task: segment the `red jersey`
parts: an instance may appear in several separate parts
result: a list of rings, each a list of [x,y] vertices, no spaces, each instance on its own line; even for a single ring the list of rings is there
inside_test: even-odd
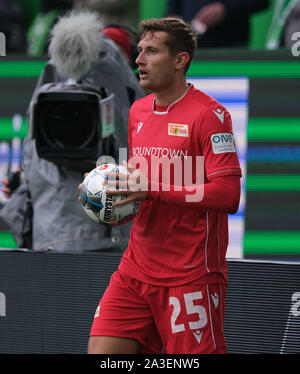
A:
[[[207,283],[225,282],[227,278],[226,253],[228,242],[228,214],[217,211],[207,211],[201,207],[201,202],[189,205],[189,203],[171,204],[160,202],[155,198],[160,194],[168,194],[168,192],[150,192],[147,199],[143,203],[134,221],[128,246],[122,258],[119,268],[121,273],[125,273],[143,282],[165,286],[180,285],[199,279]],[[211,97],[198,90],[192,84],[185,95],[162,111],[156,109],[154,94],[150,95],[135,102],[130,110],[128,131],[130,152],[130,156],[142,156],[147,160],[149,172],[154,158],[178,158],[184,162],[185,158],[203,156],[204,162],[204,184],[219,176],[236,175],[241,176],[241,171],[234,144],[231,119],[229,114],[223,106]],[[195,180],[195,166],[191,176]],[[174,174],[170,183],[174,182]]]

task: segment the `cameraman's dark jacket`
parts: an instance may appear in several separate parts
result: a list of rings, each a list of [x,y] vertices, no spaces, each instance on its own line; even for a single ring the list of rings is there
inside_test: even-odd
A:
[[[19,247],[31,247],[28,239],[31,225],[32,227],[32,249],[41,251],[50,250],[62,252],[68,251],[79,252],[77,251],[104,249],[120,246],[126,246],[129,236],[131,224],[124,225],[112,228],[98,224],[89,219],[84,212],[78,199],[79,193],[77,188],[83,179],[83,173],[68,167],[58,165],[38,157],[35,145],[35,140],[28,137],[24,142],[24,149],[23,153],[24,167],[23,181],[21,185],[13,194],[11,198],[1,211],[1,217],[10,225],[12,232]],[[127,129],[129,109],[133,101],[145,96],[133,72],[113,42],[103,36],[100,57],[93,65],[88,73],[81,79],[82,83],[106,88],[108,92],[114,93],[115,121],[115,145],[117,150],[121,147],[127,147]],[[61,80],[51,60],[45,67],[40,77],[36,88],[33,94],[33,99],[38,91],[39,87],[45,83],[60,82]],[[32,211],[28,210],[32,204]]]

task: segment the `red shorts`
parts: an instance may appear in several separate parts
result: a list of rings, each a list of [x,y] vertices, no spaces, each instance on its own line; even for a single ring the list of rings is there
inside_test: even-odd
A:
[[[221,354],[226,353],[226,345],[223,332],[223,326],[225,306],[225,284],[205,284],[195,281],[189,284],[173,287],[153,286],[124,275],[117,271],[112,275],[110,283],[101,300],[96,311],[90,335],[95,336],[112,336],[135,339],[141,343],[140,353],[146,353],[157,354],[162,352],[172,354],[207,354],[214,353]]]

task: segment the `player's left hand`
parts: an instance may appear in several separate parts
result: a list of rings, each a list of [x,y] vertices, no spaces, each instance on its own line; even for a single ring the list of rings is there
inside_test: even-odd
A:
[[[106,173],[108,180],[104,183],[113,188],[105,191],[106,194],[111,195],[126,195],[126,198],[120,201],[113,204],[115,206],[119,206],[124,205],[130,202],[137,201],[142,201],[146,199],[147,192],[148,188],[148,179],[142,174],[140,170],[135,168],[124,161],[123,164],[129,172],[128,174],[110,172]]]

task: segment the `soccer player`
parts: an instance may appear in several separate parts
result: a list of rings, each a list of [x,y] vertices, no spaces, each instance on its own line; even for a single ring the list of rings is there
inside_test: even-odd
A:
[[[139,54],[136,61],[138,66],[141,86],[151,94],[135,102],[131,108],[129,118],[129,137],[130,157],[127,168],[132,172],[129,176],[127,191],[122,190],[127,183],[127,176],[119,175],[118,190],[107,192],[113,194],[126,194],[127,198],[119,204],[131,201],[143,201],[132,228],[130,240],[117,271],[112,276],[110,283],[97,308],[90,334],[88,353],[158,353],[163,352],[175,354],[217,353],[222,354],[226,352],[226,344],[223,333],[227,271],[225,256],[228,242],[228,213],[235,213],[239,207],[241,171],[233,139],[231,118],[226,109],[214,99],[187,83],[186,74],[192,60],[196,44],[196,34],[183,20],[172,18],[142,20],[138,48]],[[149,171],[159,160],[161,171],[158,178],[152,178],[152,174],[146,175],[143,160],[147,161]],[[169,182],[164,179],[162,169],[166,160],[173,163]],[[186,185],[177,182],[190,172],[190,182]],[[148,188],[136,189],[140,182],[148,180]],[[140,169],[128,166],[135,160],[140,162]],[[135,187],[129,179],[138,172]]]

